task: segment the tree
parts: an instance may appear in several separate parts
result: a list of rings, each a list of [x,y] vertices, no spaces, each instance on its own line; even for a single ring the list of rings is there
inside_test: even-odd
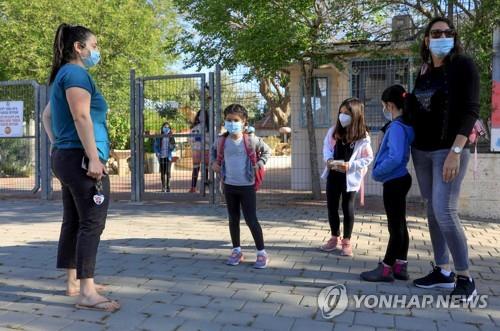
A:
[[[111,133],[111,137],[122,137],[112,140],[112,144],[122,141],[121,145],[128,145],[128,138],[130,134],[129,111],[129,70],[136,67],[138,75],[164,74],[167,66],[176,58],[164,50],[170,48],[175,36],[179,31],[176,16],[171,0],[83,0],[75,1],[53,0],[0,0],[0,39],[2,43],[0,50],[0,78],[4,80],[33,79],[41,83],[46,83],[50,72],[54,35],[59,23],[79,24],[86,26],[96,34],[103,61],[94,69],[91,69],[92,74],[107,100],[110,108],[110,131],[119,130]]]
[[[320,65],[327,47],[335,36],[343,35],[348,38],[359,38],[363,27],[360,10],[355,2],[343,0],[266,0],[244,1],[218,0],[174,0],[196,32],[186,32],[181,39],[183,50],[193,55],[188,64],[193,64],[210,66],[219,63],[230,69],[242,64],[254,69],[256,77],[269,79],[291,64],[299,64],[303,73],[306,120],[309,143],[311,180],[313,197],[316,199],[320,198],[321,189],[319,179],[317,148],[311,100],[313,72],[316,67]],[[261,84],[264,91],[267,83],[272,87],[272,80]]]
[[[384,12],[396,12],[409,14],[413,18],[417,33],[421,37],[423,29],[429,20],[436,16],[442,16],[450,18],[454,23],[458,30],[466,52],[472,56],[477,64],[481,79],[481,115],[483,118],[488,117],[491,113],[491,96],[492,68],[491,61],[493,49],[492,47],[493,37],[492,33],[500,17],[500,6],[498,0],[386,0],[378,1],[379,8],[384,8]]]

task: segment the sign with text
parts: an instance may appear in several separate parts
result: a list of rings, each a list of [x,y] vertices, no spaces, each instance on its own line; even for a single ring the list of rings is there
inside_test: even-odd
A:
[[[0,137],[22,137],[24,132],[23,127],[23,101],[0,101]]]

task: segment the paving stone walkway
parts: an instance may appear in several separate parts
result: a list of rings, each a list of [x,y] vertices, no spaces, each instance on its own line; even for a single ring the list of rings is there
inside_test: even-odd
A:
[[[316,249],[329,236],[325,207],[280,207],[260,209],[259,214],[271,263],[267,270],[254,270],[251,265],[255,258],[252,237],[242,221],[242,243],[247,260],[242,266],[230,267],[223,264],[230,250],[225,208],[212,208],[206,205],[113,203],[99,250],[96,281],[107,285],[106,295],[120,301],[123,308],[115,314],[74,309],[75,298],[64,296],[64,272],[54,269],[62,206],[60,202],[43,202],[35,200],[15,201],[1,200],[0,205],[0,330],[163,330],[251,331],[274,330],[284,331],[401,330],[468,330],[483,331],[500,329],[500,264],[499,253],[500,221],[483,222],[463,220],[469,242],[471,267],[480,294],[488,295],[487,308],[391,309],[372,307],[356,307],[350,296],[357,294],[439,295],[448,293],[442,290],[423,290],[413,287],[411,282],[397,281],[390,284],[373,284],[360,281],[358,273],[375,266],[384,251],[388,236],[384,216],[366,211],[358,211],[354,230],[355,256],[351,258],[340,257],[337,252],[324,254]],[[432,250],[425,219],[410,215],[410,272],[413,279],[429,271]],[[345,312],[329,320],[323,318],[317,303],[317,297],[322,289],[335,283],[346,285],[350,303]]]

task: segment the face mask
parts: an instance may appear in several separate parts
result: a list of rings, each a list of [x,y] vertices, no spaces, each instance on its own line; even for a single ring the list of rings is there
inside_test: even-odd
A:
[[[440,38],[436,39],[430,39],[429,50],[430,48],[431,53],[439,58],[443,58],[447,56],[454,46],[454,38]]]
[[[237,122],[225,121],[224,127],[225,127],[227,131],[231,134],[237,134],[241,132],[243,127],[242,123],[241,122]]]
[[[96,50],[90,50],[90,55],[87,57],[82,57],[82,61],[86,68],[90,68],[96,65],[97,65],[100,60],[100,52]]]
[[[385,108],[387,107],[383,107],[383,114],[385,118],[389,121],[392,121],[393,117],[392,119],[392,113]]]
[[[346,127],[350,125],[352,121],[352,117],[349,115],[342,113],[339,115],[339,119],[341,126],[345,128]]]
[[[168,134],[170,132],[170,128],[166,127],[165,126],[162,130],[164,134]]]

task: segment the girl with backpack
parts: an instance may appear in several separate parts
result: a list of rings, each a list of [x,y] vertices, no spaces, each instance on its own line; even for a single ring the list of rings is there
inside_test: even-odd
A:
[[[408,280],[407,265],[407,256],[409,245],[409,238],[406,220],[406,197],[411,187],[412,179],[407,167],[410,155],[410,147],[415,137],[413,129],[409,124],[409,118],[404,110],[404,105],[407,94],[404,88],[399,85],[393,85],[385,90],[382,95],[383,113],[389,124],[385,130],[381,145],[374,162],[372,176],[375,181],[383,182],[383,200],[388,222],[389,240],[384,258],[374,270],[362,272],[360,276],[363,280],[374,282],[391,282],[395,279]]]
[[[245,260],[240,245],[240,208],[242,209],[245,221],[251,232],[257,249],[257,257],[254,267],[258,269],[266,268],[269,262],[269,258],[265,250],[262,230],[256,215],[256,191],[261,183],[263,170],[271,152],[269,146],[259,137],[247,134],[244,129],[248,124],[248,114],[246,109],[238,104],[231,104],[224,111],[225,120],[224,125],[227,132],[219,137],[217,147],[215,160],[212,165],[213,170],[221,175],[224,186],[224,191],[229,219],[229,229],[233,248],[231,254],[225,264],[234,266]]]
[[[323,155],[326,166],[321,178],[327,179],[326,191],[327,197],[328,218],[331,230],[331,237],[320,249],[327,252],[336,250],[340,239],[340,220],[338,211],[340,197],[342,197],[343,221],[343,238],[341,242],[341,256],[353,256],[351,237],[354,221],[354,202],[356,194],[362,186],[362,181],[369,165],[373,159],[373,153],[370,142],[370,137],[365,123],[363,102],[356,98],[348,98],[342,102],[339,108],[339,116],[335,126],[329,129],[325,138],[323,146]]]

